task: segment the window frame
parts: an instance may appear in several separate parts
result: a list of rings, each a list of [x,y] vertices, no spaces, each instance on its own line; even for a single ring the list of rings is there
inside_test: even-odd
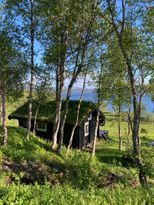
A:
[[[90,121],[84,123],[84,135],[85,137],[89,135],[89,122]]]
[[[43,122],[37,122],[36,125],[36,130],[38,131],[47,132],[47,123]],[[38,125],[40,124],[44,124],[45,126],[44,130],[43,128],[39,128]]]

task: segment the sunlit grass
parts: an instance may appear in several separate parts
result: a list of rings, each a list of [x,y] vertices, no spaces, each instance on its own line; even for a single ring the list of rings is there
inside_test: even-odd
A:
[[[147,204],[152,205],[153,201],[152,194],[154,193],[153,184],[154,182],[152,178],[154,175],[148,176],[148,186],[140,186],[138,178],[138,169],[134,167],[124,167],[122,163],[122,156],[127,150],[127,133],[127,122],[122,122],[123,149],[121,152],[118,148],[118,132],[117,121],[106,121],[105,126],[101,128],[109,131],[109,137],[114,140],[109,141],[101,140],[97,142],[96,157],[92,162],[90,150],[87,150],[82,152],[78,150],[71,150],[70,155],[66,157],[66,148],[62,149],[63,156],[60,156],[53,152],[51,152],[50,146],[50,142],[44,140],[31,134],[30,141],[26,141],[26,130],[18,127],[18,123],[17,120],[7,120],[8,126],[9,141],[7,146],[0,149],[0,169],[2,170],[0,174],[0,205],[4,204],[8,205],[12,204],[35,205],[49,204],[86,205],[100,204],[101,205],[132,205],[136,204],[143,205]],[[147,133],[141,133],[142,151],[142,155],[146,163],[154,163],[154,148],[149,146],[148,143],[154,139],[154,126],[151,124],[141,123],[141,128],[147,129]],[[37,175],[37,170],[33,171],[34,183],[32,184],[27,184],[22,182],[23,173],[17,169],[8,171],[4,171],[2,168],[4,160],[14,164],[14,166],[21,164],[22,165],[30,163],[37,167],[41,172],[40,178]],[[13,111],[16,107],[10,106],[8,110],[8,114]],[[118,177],[114,179],[110,178],[112,175]],[[105,183],[108,183],[112,186],[102,185]],[[0,127],[0,135],[2,132],[1,125]],[[41,180],[41,179],[43,179],[43,185]]]
[[[109,132],[109,136],[115,138],[115,140],[118,136],[118,126],[117,121],[106,121],[106,122],[105,126],[100,129],[108,130]],[[147,130],[147,137],[150,139],[154,139],[154,123],[149,123],[141,122],[140,127],[140,131],[143,128]],[[127,137],[127,132],[128,126],[126,122],[121,122],[121,131],[122,135],[124,138]],[[142,133],[141,134],[140,132],[141,137],[144,136],[146,135]]]

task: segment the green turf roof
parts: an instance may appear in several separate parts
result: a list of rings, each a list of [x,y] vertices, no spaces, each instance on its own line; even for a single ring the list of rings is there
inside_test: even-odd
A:
[[[42,121],[53,122],[55,118],[55,101],[51,101],[44,104],[41,104],[39,109],[38,116],[37,120]],[[87,101],[82,101],[81,106],[79,120],[80,118],[80,124],[86,118],[87,118],[91,111],[95,110],[97,107],[95,103]],[[9,115],[9,119],[27,119],[28,117],[28,102],[27,102],[20,107],[14,112]],[[67,118],[66,122],[69,123],[73,124],[76,120],[77,109],[78,103],[80,101],[75,100],[74,102],[73,100],[69,102],[69,109]],[[34,118],[38,104],[36,100],[35,102],[34,100],[32,108],[32,119],[34,119]],[[64,112],[64,107],[65,101],[63,101],[62,111],[62,115]]]

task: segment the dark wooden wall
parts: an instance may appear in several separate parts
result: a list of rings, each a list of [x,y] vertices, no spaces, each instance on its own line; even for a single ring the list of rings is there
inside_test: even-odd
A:
[[[47,123],[47,130],[46,132],[42,131],[36,130],[36,135],[42,137],[42,138],[52,140],[53,124],[54,123]],[[72,133],[73,125],[70,124],[66,124],[64,130],[64,144],[67,145],[68,145],[71,134]],[[72,146],[74,148],[79,148],[79,126],[77,126],[75,130]],[[25,120],[23,119],[19,119],[19,126],[21,126],[25,128],[27,127],[23,125]],[[31,127],[31,131],[33,131],[34,125],[34,121],[32,121]],[[58,133],[58,140],[59,142],[59,137],[60,133]]]
[[[84,130],[84,126],[85,122],[88,122],[88,118],[82,123],[78,126],[76,127],[73,140],[72,147],[74,148],[78,148],[82,149],[82,148],[87,146],[90,143],[92,143],[94,135],[96,123],[96,118],[95,113],[94,113],[91,120],[89,120],[89,135],[87,136],[85,136]],[[52,140],[53,124],[54,123],[47,123],[47,130],[46,132],[42,131],[36,130],[36,135],[42,137],[46,139]],[[73,125],[69,124],[66,124],[64,130],[64,144],[67,145],[68,145],[71,134],[72,133]],[[23,121],[24,123],[25,119],[19,119],[19,126],[25,127]],[[32,124],[31,131],[33,131],[34,123],[34,121],[32,121]],[[99,136],[99,126],[98,128],[98,138]],[[58,133],[58,140],[59,142],[59,137],[60,133]]]

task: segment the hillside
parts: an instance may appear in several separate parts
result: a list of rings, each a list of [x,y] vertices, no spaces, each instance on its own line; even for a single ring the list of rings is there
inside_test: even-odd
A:
[[[74,149],[68,157],[64,147],[63,151],[63,155],[59,156],[50,151],[50,143],[32,135],[29,142],[25,138],[25,129],[11,126],[9,128],[9,142],[7,146],[0,149],[0,168],[1,172],[0,179],[0,204],[22,204],[26,205],[49,204],[79,204],[110,204],[114,205],[135,204],[153,204],[152,194],[154,190],[153,187],[152,175],[149,175],[148,180],[148,186],[140,186],[138,179],[138,170],[132,166],[124,166],[124,162],[122,159],[123,151],[118,151],[116,137],[114,141],[101,141],[97,142],[97,147],[96,158],[91,162],[91,156],[88,149],[83,152]],[[152,163],[153,148],[146,145],[143,150],[145,154],[144,156],[148,162]],[[143,138],[145,141],[145,145],[150,138]]]
[[[9,128],[8,126],[9,141],[7,147],[0,147],[0,205],[4,204],[8,205],[13,204],[33,205],[52,204],[58,205],[65,204],[70,205],[74,204],[78,205],[91,204],[96,204],[100,205],[109,204],[116,205],[153,204],[153,194],[154,190],[153,186],[154,182],[153,178],[154,176],[153,170],[154,160],[154,148],[148,145],[154,138],[154,128],[152,124],[142,123],[141,128],[147,129],[147,133],[141,133],[142,153],[145,163],[145,170],[148,176],[148,186],[141,186],[139,183],[138,174],[138,170],[134,167],[133,163],[128,164],[122,159],[123,154],[130,153],[127,149],[127,142],[128,140],[125,134],[127,126],[126,122],[122,122],[123,147],[123,151],[118,151],[118,133],[116,115],[111,121],[111,115],[109,112],[106,118],[106,125],[101,128],[109,131],[109,137],[113,140],[107,141],[101,140],[97,142],[96,156],[94,160],[91,160],[90,148],[83,151],[76,150],[72,150],[69,156],[66,156],[66,149],[63,148],[62,157],[51,151],[50,144],[51,143],[31,134],[30,141],[25,140],[26,130],[23,128],[19,128],[16,120],[8,120]],[[26,97],[16,104],[8,104],[8,114],[26,101]],[[0,127],[0,132],[2,133],[1,125]],[[2,139],[0,135],[0,142]]]

